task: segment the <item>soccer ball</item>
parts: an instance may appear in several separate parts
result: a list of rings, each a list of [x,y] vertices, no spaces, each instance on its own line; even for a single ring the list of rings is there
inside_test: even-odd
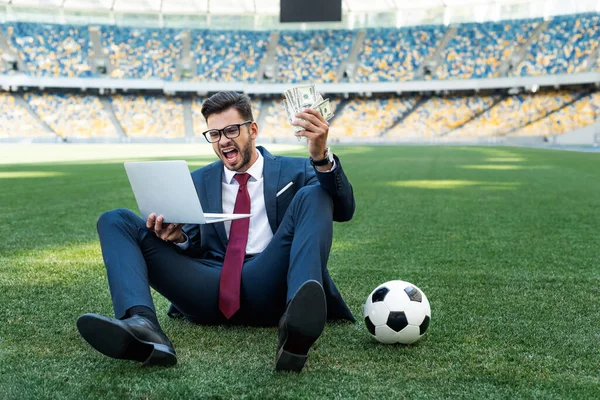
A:
[[[431,314],[430,305],[427,298],[423,292],[413,284],[404,281],[394,280],[385,283],[377,287],[368,297],[364,307],[364,313],[365,323],[371,335],[381,343],[390,344],[396,343],[407,344],[413,343],[420,339],[427,330],[430,322]]]

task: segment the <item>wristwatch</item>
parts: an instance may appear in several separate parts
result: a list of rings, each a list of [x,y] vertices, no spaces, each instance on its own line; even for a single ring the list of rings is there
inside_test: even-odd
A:
[[[313,160],[311,156],[310,161],[310,163],[314,166],[323,166],[333,162],[334,161],[333,157],[333,153],[331,151],[329,147],[327,147],[325,152],[325,156],[323,159],[319,160]]]

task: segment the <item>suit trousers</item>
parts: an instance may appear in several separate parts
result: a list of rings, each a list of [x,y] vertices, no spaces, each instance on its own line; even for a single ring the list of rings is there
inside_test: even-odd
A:
[[[261,253],[246,257],[242,271],[240,309],[230,320],[226,320],[218,308],[219,283],[223,260],[196,258],[189,257],[173,243],[163,241],[146,228],[145,221],[128,209],[117,209],[101,214],[97,226],[114,310],[116,318],[123,318],[130,307],[142,305],[155,310],[150,290],[150,286],[170,301],[188,320],[203,324],[217,324],[226,323],[269,326],[276,325],[288,303],[302,284],[308,280],[315,280],[323,283],[323,278],[327,273],[327,262],[332,244],[333,224],[333,203],[329,194],[318,185],[302,187],[295,195],[270,243]]]

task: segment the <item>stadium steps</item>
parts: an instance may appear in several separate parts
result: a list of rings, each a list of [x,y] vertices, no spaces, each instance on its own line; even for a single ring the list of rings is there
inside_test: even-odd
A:
[[[415,80],[422,80],[424,77],[426,68],[429,68],[430,73],[432,76],[442,62],[442,53],[451,39],[455,36],[457,30],[457,26],[450,26],[433,54],[426,58],[422,64],[419,67],[415,75]]]
[[[469,123],[478,119],[485,113],[507,98],[507,96],[498,96],[493,102],[491,105],[477,113],[471,118],[463,123],[450,130],[439,135],[439,137],[442,137],[447,135],[463,127]]]
[[[191,56],[191,35],[190,31],[182,31],[181,34],[182,47],[181,56],[179,60],[177,60],[176,67],[175,75],[181,77],[183,76],[186,79],[191,79],[197,75],[197,67],[193,64]]]
[[[185,137],[190,138],[194,137],[194,130],[192,114],[192,98],[184,98],[182,103],[183,105],[184,127],[185,129]]]
[[[258,116],[257,121],[258,127],[265,126],[267,125],[264,125],[265,120],[268,114],[268,111],[272,105],[273,105],[274,101],[273,99],[266,99],[262,101],[261,107],[261,111]]]
[[[513,129],[503,134],[506,136],[516,132],[532,124],[542,120],[564,109],[565,108],[594,93],[595,89],[588,89],[577,96],[572,100],[563,104],[559,107],[551,111],[545,115],[529,122],[519,127]]]
[[[114,67],[110,61],[110,59],[104,54],[104,50],[101,39],[100,34],[100,28],[97,26],[90,26],[88,29],[94,55],[90,57],[90,62],[92,66],[94,73],[103,74],[98,70],[102,67],[106,68],[105,69],[105,75],[110,75],[114,69]]]
[[[104,108],[115,128],[119,136],[119,137],[126,138],[127,136],[123,128],[115,115],[113,107],[109,97],[105,96],[98,96]]]
[[[400,118],[389,127],[381,132],[379,136],[379,137],[383,137],[385,136],[397,126],[400,124],[408,117],[414,112],[424,103],[430,98],[426,97],[421,97],[414,105],[413,107],[402,115],[401,114]]]
[[[352,48],[348,57],[345,61],[343,61],[338,69],[337,74],[337,81],[341,82],[343,80],[349,80],[353,79],[357,64],[358,56],[359,53],[363,47],[364,41],[366,34],[366,30],[359,30],[356,34],[353,43]],[[344,74],[345,72],[348,72],[345,77]]]
[[[500,66],[498,74],[494,77],[505,77],[514,70],[518,68],[518,67],[527,55],[531,46],[538,38],[541,33],[546,30],[548,25],[551,21],[544,21],[539,25],[538,25],[526,42],[510,57]]]
[[[275,58],[276,53],[276,49],[278,44],[280,33],[276,31],[270,33],[269,39],[269,43],[267,49],[267,53],[260,65],[258,71],[258,81],[271,81],[276,78],[277,70],[277,64]],[[265,79],[266,74],[270,76],[270,78]]]
[[[17,53],[13,52],[3,32],[0,28],[0,48],[4,54],[8,56],[10,61],[16,61],[18,71],[27,71],[27,66]]]
[[[338,116],[342,114],[343,110],[350,100],[349,99],[342,99],[342,100],[339,105],[335,108],[334,113],[334,115],[328,122],[330,126],[336,120]]]
[[[28,111],[31,116],[44,128],[44,130],[58,137],[61,137],[54,130],[39,117],[31,107],[29,103],[23,98],[22,93],[12,93],[16,104],[20,105],[23,108]]]

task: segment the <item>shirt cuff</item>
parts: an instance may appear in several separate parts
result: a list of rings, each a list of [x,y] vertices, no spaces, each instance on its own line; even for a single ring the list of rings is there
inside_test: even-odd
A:
[[[317,170],[318,172],[325,173],[333,172],[336,168],[336,163],[335,158],[332,162],[332,166],[331,169],[325,171],[321,171]]]
[[[190,245],[188,236],[183,232],[181,233],[184,235],[185,241],[181,243],[174,243],[182,250],[186,250],[189,248],[189,244]]]

